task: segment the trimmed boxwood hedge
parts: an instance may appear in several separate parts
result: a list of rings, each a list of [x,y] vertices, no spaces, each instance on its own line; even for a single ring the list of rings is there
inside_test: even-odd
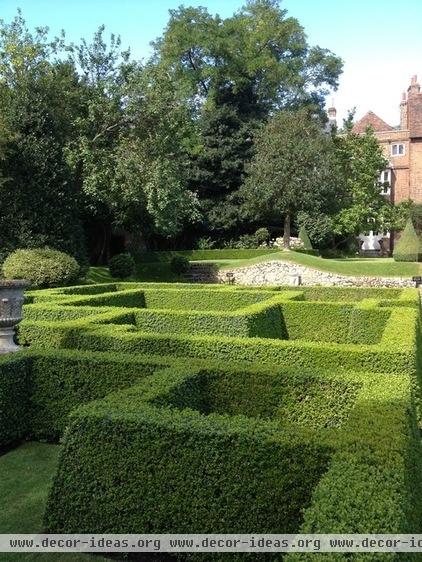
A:
[[[235,410],[245,406],[248,415],[262,417],[266,407],[285,422],[289,419],[297,423],[304,423],[309,419],[314,427],[323,424],[335,425],[341,420],[344,409],[338,408],[337,399],[346,406],[354,387],[346,382],[334,380],[333,376],[319,374],[314,371],[298,376],[295,369],[281,368],[269,371],[267,367],[249,369],[229,368],[226,363],[186,359],[176,359],[170,356],[129,355],[104,352],[82,352],[78,350],[31,350],[15,355],[2,357],[0,361],[0,406],[2,434],[0,446],[16,438],[27,437],[57,441],[66,426],[68,414],[77,406],[105,396],[113,391],[133,386],[146,377],[151,377],[156,370],[171,365],[178,369],[201,371],[203,375],[200,385],[203,405],[199,409],[206,409],[206,395],[217,397],[218,403],[213,404],[216,411],[230,403]],[[307,395],[307,403],[302,409],[301,395]],[[305,416],[302,420],[299,414],[299,409]],[[174,394],[171,403],[175,405]],[[298,408],[293,407],[296,400]],[[210,364],[213,370],[209,371]]]
[[[339,293],[326,288],[313,289],[309,291],[297,290],[235,290],[231,288],[216,290],[203,287],[199,289],[137,287],[129,290],[126,286],[115,291],[91,295],[62,295],[62,299],[57,299],[57,292],[50,293],[54,298],[49,302],[36,300],[35,304],[26,306],[26,320],[20,327],[21,342],[42,345],[55,345],[73,347],[69,334],[96,324],[131,324],[143,333],[160,334],[172,334],[258,337],[344,344],[348,343],[372,345],[379,343],[393,307],[418,308],[418,294],[416,290],[369,290],[349,289],[356,302],[348,298],[344,302],[320,302],[319,298],[338,298],[346,294],[344,289]],[[58,326],[48,325],[49,320],[61,322]],[[42,336],[49,333],[53,335],[54,341]]]
[[[149,532],[288,532],[415,532],[420,529],[421,453],[410,377],[364,373],[319,371],[314,367],[307,374],[295,375],[293,370],[228,370],[226,365],[165,357],[119,356],[109,353],[84,353],[68,350],[44,352],[34,350],[0,359],[0,387],[3,443],[29,436],[47,438],[58,437],[67,424],[59,467],[45,516],[48,530],[68,532]],[[336,398],[328,408],[326,398],[333,393]],[[69,418],[65,418],[73,407],[83,403]],[[86,405],[89,399],[105,397]],[[277,391],[282,403],[273,399]],[[168,364],[172,368],[158,374]],[[30,403],[23,399],[32,395]]]
[[[105,313],[94,318],[91,325],[87,319],[64,322],[34,322],[24,321],[19,329],[21,342],[31,343],[37,347],[75,348],[94,351],[114,351],[126,353],[144,353],[148,355],[173,355],[177,357],[188,357],[200,359],[212,359],[238,363],[259,364],[277,366],[289,365],[299,368],[329,368],[334,364],[340,369],[354,369],[399,374],[405,372],[413,375],[417,370],[416,357],[418,326],[418,311],[411,307],[405,308],[392,308],[379,342],[371,345],[342,344],[296,340],[289,341],[258,337],[239,337],[200,335],[196,336],[139,332],[130,321],[133,314],[130,310],[117,309],[116,313]],[[356,332],[356,338],[365,336]],[[380,313],[385,313],[385,309],[379,309]]]
[[[0,356],[0,447],[7,445],[26,436],[29,429],[28,410],[29,412],[29,399],[31,392],[30,379],[29,375],[31,367],[31,361],[26,351],[14,354],[9,354]]]
[[[331,454],[331,446],[317,443],[306,429],[280,430],[278,423],[239,416],[215,414],[202,415],[195,407],[202,399],[197,371],[172,368],[129,390],[112,394],[102,400],[80,408],[71,415],[69,427],[64,438],[58,472],[46,511],[46,526],[50,532],[102,532],[106,529],[118,532],[201,532],[277,532],[281,523],[286,531],[294,531],[301,520],[301,509],[309,503],[311,491],[327,467]],[[177,392],[178,409],[165,404]],[[66,490],[66,502],[62,502],[64,486]],[[101,489],[101,494],[95,494],[94,489]]]
[[[79,405],[105,396],[112,391],[132,386],[145,377],[154,373],[157,365],[152,359],[141,362],[125,356],[89,353],[78,353],[63,351],[33,356],[30,380],[32,389],[28,412],[29,434],[31,438],[39,439],[56,440],[62,433],[66,425],[69,412]]]
[[[298,532],[305,533],[412,533],[420,532],[422,512],[421,500],[422,496],[421,467],[422,454],[420,437],[416,422],[411,381],[406,377],[379,377],[367,379],[347,424],[347,433],[340,442],[340,446],[332,458],[329,469],[314,490],[311,505],[304,513],[304,520]],[[362,553],[324,553],[324,560],[335,562],[345,560],[361,561]],[[365,553],[364,560],[409,560],[409,554],[399,555],[392,553]],[[296,553],[285,556],[289,562],[309,561],[314,560],[309,553]]]
[[[271,414],[262,410],[264,403],[251,401],[259,409],[239,416],[239,397],[233,392],[234,403],[227,404],[226,383],[213,389],[214,405],[207,411],[208,392],[200,384],[203,372],[194,368],[175,366],[135,386],[79,408],[72,413],[63,441],[58,470],[49,499],[45,519],[47,530],[51,532],[143,532],[216,533],[347,532],[378,533],[415,532],[420,529],[421,477],[421,450],[409,377],[372,376],[368,373],[350,373],[336,378],[352,389],[354,404],[339,428],[328,426],[322,431],[277,422]],[[235,385],[230,390],[240,390],[242,386],[232,373],[224,379]],[[256,379],[243,396],[249,401],[256,388]],[[316,413],[320,403],[316,400],[313,408]],[[262,374],[258,384],[266,384]],[[327,385],[334,381],[324,378]]]

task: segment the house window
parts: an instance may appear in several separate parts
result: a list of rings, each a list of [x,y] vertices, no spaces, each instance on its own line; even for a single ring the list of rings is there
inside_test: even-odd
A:
[[[391,155],[394,156],[403,156],[405,153],[405,145],[402,143],[396,143],[391,145]]]
[[[381,172],[380,176],[379,181],[381,185],[381,193],[384,195],[390,195],[391,193],[391,169],[387,169],[382,172]]]

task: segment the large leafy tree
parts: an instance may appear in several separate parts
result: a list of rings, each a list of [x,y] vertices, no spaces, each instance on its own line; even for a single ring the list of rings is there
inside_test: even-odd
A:
[[[273,110],[310,106],[320,112],[328,88],[336,87],[342,64],[339,58],[328,50],[308,45],[304,31],[297,20],[288,16],[274,0],[252,0],[230,18],[225,19],[212,15],[204,8],[183,7],[170,11],[170,20],[162,38],[155,43],[154,62],[169,73],[182,99],[189,99],[196,112],[196,121],[199,125],[199,146],[193,157],[193,171],[190,184],[192,190],[198,193],[203,213],[203,231],[214,236],[228,236],[243,227],[238,204],[238,190],[243,181],[244,170],[252,154],[254,134],[258,125],[264,121]]]
[[[335,165],[336,183],[335,197],[327,199],[318,211],[314,209],[298,213],[298,223],[306,227],[313,241],[319,246],[338,245],[350,239],[354,240],[357,235],[373,230],[377,232],[382,232],[402,228],[409,214],[411,202],[404,202],[395,206],[383,193],[383,185],[380,181],[381,172],[387,167],[388,163],[372,130],[368,128],[364,134],[358,135],[353,133],[353,112],[345,122],[343,130],[338,134],[334,132],[332,146]]]
[[[33,34],[29,32],[22,17],[20,13],[10,24],[0,23],[0,122],[5,132],[2,136],[3,158],[1,164],[4,180],[0,185],[0,197],[2,209],[0,216],[0,240],[3,254],[15,248],[47,245],[69,252],[83,262],[85,254],[83,237],[79,216],[77,187],[65,158],[65,145],[71,133],[72,122],[78,109],[78,79],[73,66],[59,57],[64,45],[60,39],[49,41],[47,29],[39,27]]]
[[[248,170],[248,175],[241,191],[246,214],[253,220],[271,220],[278,217],[283,217],[284,227],[284,246],[288,249],[292,222],[300,211],[311,210],[316,214],[336,193],[336,163],[333,157],[332,138],[324,132],[319,119],[305,110],[295,112],[282,111],[275,115],[261,131],[256,140],[256,151]]]
[[[82,73],[83,96],[82,100],[83,109],[77,120],[78,136],[69,146],[68,154],[74,170],[80,174],[82,191],[85,197],[85,208],[98,220],[116,227],[122,227],[133,234],[141,232],[144,236],[159,235],[170,237],[176,235],[187,221],[195,218],[196,200],[187,187],[189,141],[191,121],[187,107],[175,93],[173,85],[165,71],[152,65],[143,66],[130,61],[130,53],[121,51],[119,39],[112,36],[108,44],[104,39],[104,29],[100,28],[89,45],[85,40],[81,45],[72,48],[72,56]],[[108,251],[105,243],[102,250]]]

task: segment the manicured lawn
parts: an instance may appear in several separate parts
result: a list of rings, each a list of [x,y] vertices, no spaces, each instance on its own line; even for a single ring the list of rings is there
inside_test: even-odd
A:
[[[280,252],[247,260],[231,261],[227,263],[220,263],[222,268],[242,267],[270,260],[278,259],[333,273],[355,276],[404,277],[409,277],[421,274],[421,264],[417,263],[395,262],[393,258],[380,258],[376,259],[360,258],[328,259],[296,252]]]
[[[0,519],[0,533],[37,533],[42,531],[42,521],[46,499],[51,480],[56,468],[59,446],[42,443],[28,442],[0,457],[0,496],[1,500]],[[18,560],[24,562],[34,561],[75,562],[97,562],[106,561],[102,557],[79,554],[61,553],[0,553],[0,561]]]
[[[215,251],[195,251],[189,252],[189,257],[192,262],[199,263],[215,264],[221,269],[232,269],[249,266],[271,260],[282,260],[336,274],[356,276],[395,277],[410,277],[421,274],[421,264],[417,263],[396,262],[391,258],[380,258],[376,259],[360,258],[328,259],[296,252],[274,251],[267,253],[260,251],[241,250]],[[180,278],[171,272],[169,261],[174,252],[154,252],[149,255],[148,259],[157,258],[157,262],[146,261],[137,264],[136,273],[128,281],[163,282],[180,282]],[[109,282],[113,280],[110,275],[107,267],[91,267],[86,280],[91,283]],[[235,260],[236,255],[242,256]]]

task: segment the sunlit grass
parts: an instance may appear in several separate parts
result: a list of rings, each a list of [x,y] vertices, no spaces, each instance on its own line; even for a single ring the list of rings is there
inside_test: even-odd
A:
[[[0,457],[0,534],[27,533],[35,534],[43,531],[42,521],[48,492],[56,468],[59,446],[42,443],[28,442]],[[91,555],[66,553],[0,553],[0,561],[8,562],[14,560],[21,562],[40,561],[53,562],[105,562],[105,558]]]

